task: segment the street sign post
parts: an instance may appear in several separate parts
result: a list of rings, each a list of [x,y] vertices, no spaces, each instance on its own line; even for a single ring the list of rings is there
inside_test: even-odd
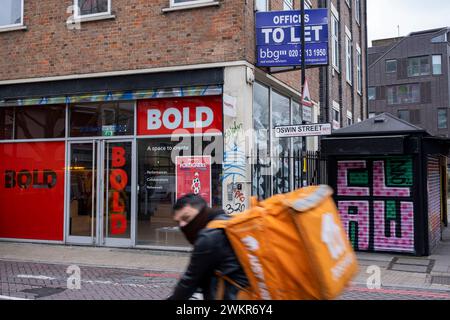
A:
[[[327,123],[325,124],[317,124],[299,125],[279,126],[274,128],[276,138],[285,138],[302,137],[323,136],[327,136],[332,134],[332,128],[331,124]]]

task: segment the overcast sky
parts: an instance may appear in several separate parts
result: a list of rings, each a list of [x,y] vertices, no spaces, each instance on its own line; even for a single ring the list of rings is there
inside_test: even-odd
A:
[[[400,27],[400,37],[416,31],[431,29],[442,27],[450,26],[450,0],[367,0],[368,4],[368,20],[369,46],[371,46],[371,41],[375,39],[380,39],[394,37],[398,37],[398,24]]]

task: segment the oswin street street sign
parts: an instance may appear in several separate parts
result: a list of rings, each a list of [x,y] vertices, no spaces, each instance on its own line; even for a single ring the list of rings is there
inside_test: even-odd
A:
[[[300,125],[280,126],[274,128],[275,132],[275,137],[278,138],[302,137],[315,136],[326,136],[332,134],[332,128],[331,124],[328,123],[324,124],[316,124]]]

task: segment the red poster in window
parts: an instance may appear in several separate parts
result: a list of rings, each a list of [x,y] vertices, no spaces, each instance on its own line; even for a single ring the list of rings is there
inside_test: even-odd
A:
[[[186,157],[176,157],[176,198],[178,199],[188,194],[196,194],[202,197],[210,206],[212,205],[211,190],[211,156],[188,156]]]
[[[40,142],[38,143],[14,143],[0,144],[0,238],[6,238],[40,240],[63,241],[64,214],[64,180],[65,158],[65,142]]]
[[[222,96],[203,96],[201,97],[194,97],[142,100],[138,102],[138,135],[144,135],[161,136],[163,135],[203,133],[221,133],[223,130],[222,117],[223,119],[223,107]]]

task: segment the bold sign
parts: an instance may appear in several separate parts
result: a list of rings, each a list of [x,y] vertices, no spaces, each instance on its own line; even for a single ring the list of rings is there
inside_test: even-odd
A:
[[[297,66],[301,64],[301,11],[297,10],[291,11],[283,11],[261,12],[256,12],[256,27],[257,61],[257,66],[268,67]],[[311,9],[305,11],[305,60],[307,65],[324,65],[328,64],[328,9]]]
[[[59,241],[63,241],[64,209],[64,178],[65,156],[65,142],[39,142],[37,143],[16,143],[0,144],[0,238]]]
[[[157,136],[177,134],[196,133],[221,133],[223,129],[222,119],[223,115],[222,96],[202,96],[204,97],[175,98],[165,99],[143,100],[138,102],[138,135],[148,135]]]
[[[309,125],[299,125],[285,126],[275,127],[275,137],[278,138],[301,137],[314,136],[320,136],[331,135],[332,131],[331,124],[313,124]]]
[[[196,194],[201,196],[210,206],[212,205],[211,174],[211,156],[188,156],[186,157],[176,157],[176,198],[178,199],[188,194]]]
[[[111,235],[124,235],[127,231],[127,221],[124,204],[126,199],[123,198],[124,192],[128,184],[128,175],[126,171],[122,169],[126,164],[125,149],[121,147],[113,147],[111,151],[112,153],[112,168],[109,179],[110,185],[112,192],[112,207],[110,213]]]

